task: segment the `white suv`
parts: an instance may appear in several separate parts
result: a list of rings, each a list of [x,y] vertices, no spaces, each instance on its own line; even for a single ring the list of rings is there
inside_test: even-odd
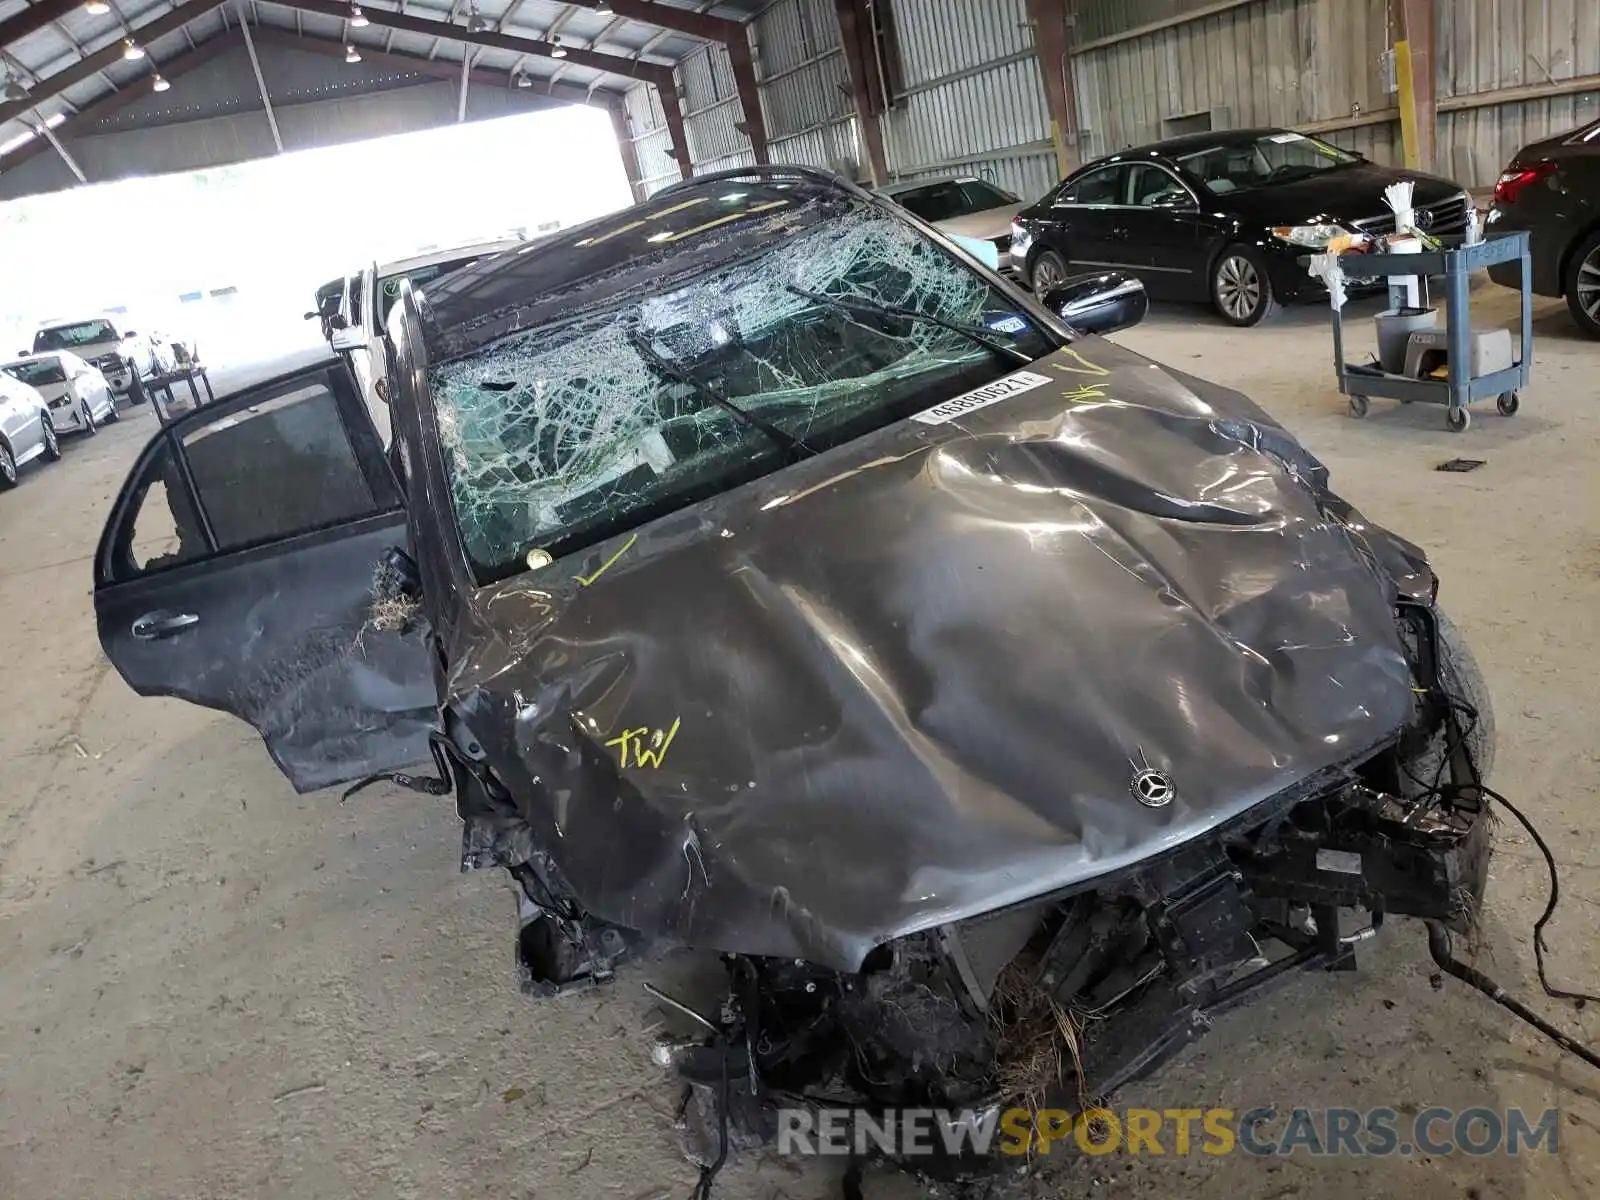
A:
[[[381,264],[375,262],[347,278],[338,314],[330,318],[332,349],[347,353],[365,401],[387,443],[387,411],[377,394],[376,381],[383,376],[386,366],[382,350],[384,324],[405,280],[423,288],[428,282],[468,266],[478,260],[524,244],[520,239],[509,238],[455,247]]]
[[[66,351],[76,355],[100,370],[115,394],[127,394],[135,404],[145,399],[142,376],[176,368],[176,359],[172,344],[159,334],[152,332],[142,334],[128,326],[127,318],[114,314],[51,322],[40,327],[34,335],[32,354]]]

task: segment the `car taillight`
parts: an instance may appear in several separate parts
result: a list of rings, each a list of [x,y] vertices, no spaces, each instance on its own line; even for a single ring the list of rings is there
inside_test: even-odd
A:
[[[1501,175],[1494,188],[1493,200],[1496,205],[1506,205],[1513,204],[1524,189],[1534,183],[1555,173],[1557,169],[1556,164],[1545,160],[1528,169],[1506,171]]]
[[[1013,241],[1020,240],[1026,240],[1027,236],[1027,232],[1019,220],[1013,219],[1010,228],[1010,234]]]

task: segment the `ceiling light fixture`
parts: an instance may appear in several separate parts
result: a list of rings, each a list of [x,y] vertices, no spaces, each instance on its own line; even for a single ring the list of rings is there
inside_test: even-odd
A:
[[[136,61],[144,58],[146,53],[132,38],[126,38],[124,44],[122,59],[129,61]]]
[[[488,27],[488,22],[480,15],[475,4],[469,10],[469,17],[467,25],[468,31],[475,33],[484,32]]]
[[[552,38],[552,48],[550,52],[550,57],[560,59],[567,57],[567,51],[564,46],[560,43],[559,38]]]
[[[362,28],[369,25],[369,21],[362,10],[359,4],[352,3],[349,16],[349,23],[352,28]]]
[[[349,64],[354,64],[362,61],[362,56],[353,44],[347,44],[345,58],[345,62]]]
[[[29,93],[27,88],[17,80],[7,77],[3,86],[3,99],[7,101],[21,101],[29,98]]]
[[[155,92],[164,92],[170,89],[171,85],[158,71],[153,77],[152,86]]]
[[[609,17],[613,15],[613,11],[607,0],[597,0],[593,10],[597,16]]]
[[[533,80],[524,72],[519,72],[516,78],[515,86],[520,89],[527,89],[533,87]]]
[[[90,15],[104,15],[110,11],[110,5],[108,0],[87,0],[84,6],[84,11]]]

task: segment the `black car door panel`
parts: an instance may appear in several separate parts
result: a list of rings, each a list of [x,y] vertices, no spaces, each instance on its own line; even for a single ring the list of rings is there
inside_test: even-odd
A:
[[[95,606],[102,647],[126,682],[141,695],[169,695],[236,715],[258,729],[274,759],[298,790],[305,791],[425,760],[437,715],[437,693],[420,621],[406,601],[375,611],[375,579],[393,549],[407,550],[406,513],[346,368],[332,364],[265,383],[187,416],[161,433],[142,454],[116,503],[97,552]]]
[[[1044,237],[1045,245],[1059,254],[1070,267],[1088,270],[1121,264],[1117,256],[1121,250],[1115,233],[1128,167],[1115,165],[1086,173],[1057,195],[1050,213],[1050,225]]]
[[[1147,163],[1131,166],[1125,205],[1117,214],[1116,231],[1124,265],[1138,275],[1152,294],[1169,298],[1204,298],[1208,289],[1197,199],[1181,180],[1159,165]]]

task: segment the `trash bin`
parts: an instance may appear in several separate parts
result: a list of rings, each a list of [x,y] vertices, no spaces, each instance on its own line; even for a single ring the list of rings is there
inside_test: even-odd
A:
[[[1388,374],[1400,374],[1404,370],[1408,344],[1412,333],[1419,330],[1437,328],[1438,310],[1430,308],[1395,308],[1378,313],[1374,318],[1377,336],[1379,366]]]

